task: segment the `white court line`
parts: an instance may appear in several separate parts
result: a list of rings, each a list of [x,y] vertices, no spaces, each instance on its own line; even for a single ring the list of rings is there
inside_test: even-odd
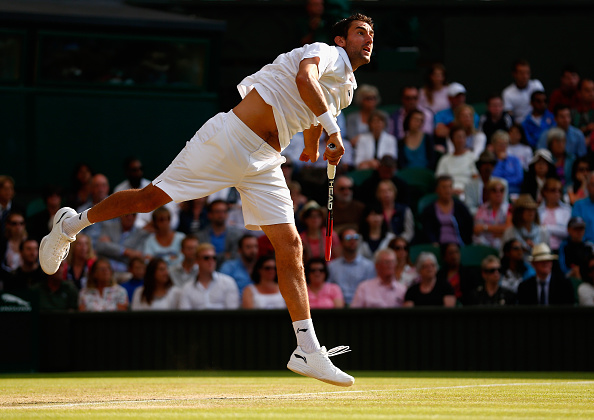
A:
[[[28,404],[5,407],[0,407],[0,409],[41,409],[92,406],[119,404],[136,404],[187,401],[228,400],[246,400],[269,399],[279,399],[300,397],[345,394],[379,393],[390,392],[400,392],[423,391],[446,390],[481,388],[523,386],[541,386],[564,385],[594,385],[594,381],[569,381],[567,382],[540,382],[518,383],[482,384],[432,387],[404,388],[372,390],[356,390],[334,391],[307,393],[281,394],[258,396],[216,397],[188,398],[152,399],[138,400],[122,400],[74,403],[36,404]]]

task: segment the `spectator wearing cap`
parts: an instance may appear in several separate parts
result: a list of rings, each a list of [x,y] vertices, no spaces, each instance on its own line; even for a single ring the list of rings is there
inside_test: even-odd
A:
[[[397,202],[404,204],[408,204],[409,190],[408,185],[406,181],[397,176],[397,161],[391,156],[384,156],[380,161],[377,170],[372,172],[372,174],[356,188],[354,198],[364,203],[370,203],[374,201],[377,188],[381,180],[391,180],[397,188],[399,193],[397,197]]]
[[[553,270],[553,262],[559,258],[553,254],[546,243],[534,245],[529,260],[534,268],[536,275],[527,279],[518,286],[518,304],[523,305],[537,305],[541,306],[556,305],[573,305],[575,301],[574,290],[571,282],[558,270]]]
[[[558,105],[554,111],[556,126],[565,133],[566,147],[566,153],[575,157],[580,157],[586,155],[587,151],[584,134],[577,128],[571,125],[572,118],[570,108],[565,105]],[[538,148],[546,148],[549,140],[548,134],[551,128],[540,135],[538,143]]]
[[[502,243],[505,243],[511,239],[517,239],[520,243],[525,252],[526,258],[537,244],[548,243],[549,239],[549,235],[546,229],[541,226],[537,211],[538,203],[528,194],[521,194],[513,204],[512,219],[512,226],[505,231],[502,238]]]
[[[587,241],[594,242],[594,172],[590,172],[587,178],[587,187],[589,196],[576,202],[573,207],[572,214],[573,217],[580,217],[586,222],[586,230],[584,238]]]
[[[550,233],[550,240],[549,245],[553,251],[558,251],[561,243],[568,235],[567,228],[568,222],[571,217],[572,207],[562,201],[562,186],[559,180],[552,178],[548,178],[545,182],[542,191],[543,200],[538,209],[538,212],[541,224]]]
[[[539,204],[542,200],[541,190],[547,178],[557,178],[553,157],[548,149],[537,149],[534,155],[530,162],[528,171],[524,178],[521,189],[521,194],[530,194],[535,201]]]
[[[535,91],[543,91],[545,90],[541,82],[536,79],[531,79],[531,70],[529,62],[523,59],[518,59],[513,64],[512,71],[512,75],[514,82],[504,89],[502,93],[504,104],[504,109],[510,113],[515,121],[521,122],[531,113],[531,106],[530,102],[531,94]]]
[[[580,271],[580,266],[593,254],[594,246],[591,242],[584,242],[584,238],[586,226],[585,221],[580,217],[571,217],[567,225],[567,237],[561,243],[559,250],[559,265],[561,270],[567,277],[582,278]]]
[[[497,158],[497,162],[493,172],[493,176],[505,179],[508,183],[510,194],[519,194],[524,175],[522,164],[518,158],[508,153],[508,148],[510,140],[509,134],[505,131],[499,130],[492,135],[491,140],[493,150]]]
[[[377,169],[379,162],[383,156],[388,155],[397,158],[397,139],[386,131],[388,120],[388,114],[380,110],[375,110],[370,113],[368,122],[369,128],[369,133],[364,133],[360,134],[358,144],[355,151],[355,162],[356,168],[360,170],[369,169]]]
[[[370,260],[362,256],[359,251],[361,238],[356,229],[348,228],[341,231],[339,235],[342,249],[342,256],[331,261],[328,266],[329,274],[328,282],[340,285],[346,304],[350,305],[358,285],[364,280],[375,277],[376,273],[374,265]]]
[[[478,209],[483,203],[487,201],[487,191],[484,189],[490,180],[496,179],[502,183],[505,189],[504,194],[504,201],[508,202],[508,184],[505,179],[496,177],[492,175],[497,161],[496,155],[491,150],[485,150],[479,157],[475,164],[477,168],[479,176],[471,180],[465,187],[464,201],[472,215],[476,214]]]
[[[394,251],[390,249],[381,249],[375,256],[375,265],[377,277],[365,280],[358,285],[355,295],[352,301],[351,307],[356,308],[380,308],[401,307],[404,302],[404,297],[407,290],[406,286],[398,282],[395,277],[396,255]]]
[[[454,82],[449,84],[447,89],[448,95],[448,99],[450,103],[450,108],[441,111],[436,114],[434,120],[435,132],[434,130],[435,137],[444,139],[450,136],[450,127],[454,120],[454,111],[461,105],[466,104],[466,89],[461,83]],[[474,117],[474,122],[476,128],[479,124],[479,117],[475,112]]]
[[[525,132],[527,140],[530,146],[534,148],[536,147],[542,133],[545,132],[552,127],[556,126],[555,117],[547,108],[547,97],[545,92],[541,90],[537,90],[532,93],[530,99],[532,110],[530,114],[522,121],[515,121],[520,123]]]

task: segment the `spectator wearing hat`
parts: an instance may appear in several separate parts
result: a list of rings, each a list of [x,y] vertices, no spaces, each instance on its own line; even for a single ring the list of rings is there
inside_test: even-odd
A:
[[[360,170],[369,169],[377,169],[379,162],[382,157],[387,155],[397,158],[397,139],[386,131],[388,120],[388,114],[380,110],[375,110],[370,113],[368,122],[369,128],[369,133],[364,133],[360,134],[358,143],[355,152],[355,162],[356,168]]]
[[[567,230],[568,222],[571,216],[572,207],[562,201],[562,186],[559,180],[552,178],[548,178],[545,182],[542,191],[543,200],[538,209],[538,212],[541,224],[550,233],[550,240],[549,245],[553,251],[558,251],[561,243],[568,235]]]
[[[541,190],[547,178],[557,178],[554,162],[550,151],[546,149],[538,149],[531,160],[528,171],[524,178],[521,189],[521,194],[529,194],[539,204],[542,200]]]
[[[529,62],[523,59],[518,59],[513,64],[512,71],[512,75],[514,82],[504,89],[502,93],[504,104],[504,109],[511,114],[515,121],[521,122],[531,113],[531,106],[530,102],[531,94],[535,91],[544,91],[544,87],[540,81],[536,79],[530,79],[531,75],[531,70]]]
[[[303,243],[304,261],[308,261],[311,258],[318,257],[324,257],[326,229],[326,210],[313,200],[307,203],[301,210],[299,217],[305,227],[300,234]],[[332,239],[332,258],[337,258],[341,255],[340,241],[337,233],[333,230]]]
[[[586,155],[587,151],[584,134],[577,128],[571,125],[572,118],[570,108],[565,105],[558,105],[554,111],[556,126],[565,133],[566,145],[566,152],[570,155],[577,157],[580,157]],[[545,148],[549,140],[548,133],[552,128],[539,135],[538,148]]]
[[[580,217],[586,222],[586,230],[584,238],[587,241],[594,242],[594,172],[590,172],[587,178],[587,187],[589,196],[576,202],[573,207],[572,216],[576,217]]]
[[[483,203],[487,201],[487,192],[485,188],[491,179],[496,179],[502,183],[505,189],[504,194],[504,201],[508,203],[508,184],[506,180],[502,178],[497,178],[492,175],[497,161],[495,154],[489,150],[485,150],[480,156],[475,164],[478,171],[479,176],[471,180],[465,187],[464,202],[473,216],[476,214],[478,209]]]
[[[559,250],[559,265],[561,270],[567,277],[582,278],[580,270],[580,266],[594,253],[594,245],[590,242],[584,242],[584,237],[586,226],[585,221],[580,217],[571,217],[567,225],[567,238],[562,241]]]
[[[523,305],[537,305],[541,306],[556,305],[573,305],[575,301],[574,290],[571,282],[558,270],[553,270],[553,262],[559,258],[553,254],[546,243],[541,243],[534,246],[529,259],[536,273],[536,275],[527,279],[518,286],[518,304]]]
[[[509,189],[509,193],[513,195],[520,193],[521,185],[523,181],[524,173],[522,165],[518,158],[508,153],[508,148],[510,140],[510,136],[506,131],[498,130],[492,135],[491,140],[493,150],[497,158],[497,162],[494,169],[493,174],[494,176],[505,179],[508,183]]]
[[[530,99],[532,110],[530,114],[522,121],[517,121],[523,127],[529,145],[534,148],[536,147],[542,133],[545,132],[552,127],[556,126],[555,117],[547,108],[547,97],[545,92],[541,90],[537,90],[532,93]]]
[[[454,111],[461,105],[466,104],[466,89],[461,83],[454,82],[449,84],[447,88],[448,99],[450,104],[450,108],[445,109],[436,113],[434,120],[435,131],[434,132],[436,138],[441,138],[445,143],[445,139],[449,137],[450,133],[450,127],[454,120]],[[474,122],[476,128],[479,124],[479,117],[475,112],[474,117]]]
[[[548,243],[549,239],[549,235],[546,229],[540,225],[540,221],[537,211],[538,205],[534,199],[528,194],[521,194],[513,204],[512,217],[512,226],[505,231],[502,238],[502,243],[506,243],[509,239],[517,239],[520,243],[525,252],[526,258],[530,254],[535,246],[542,243]]]
[[[511,214],[509,202],[504,199],[505,187],[503,183],[498,179],[491,179],[485,188],[487,195],[487,201],[480,206],[474,218],[474,232],[473,243],[489,246],[498,249],[501,247],[501,239],[505,230],[511,226]]]

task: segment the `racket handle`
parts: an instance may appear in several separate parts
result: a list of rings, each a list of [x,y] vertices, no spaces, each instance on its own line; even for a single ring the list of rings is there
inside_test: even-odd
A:
[[[327,225],[325,241],[325,259],[328,263],[331,259],[332,238],[333,224],[333,216],[332,218],[330,211],[328,214]]]
[[[328,179],[332,180],[335,178],[336,170],[336,165],[333,165],[328,163],[327,168],[327,173]]]

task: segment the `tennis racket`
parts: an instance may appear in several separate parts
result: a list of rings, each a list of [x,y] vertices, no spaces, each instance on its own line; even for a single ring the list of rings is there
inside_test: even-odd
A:
[[[336,165],[328,163],[327,167],[328,183],[327,224],[325,247],[325,257],[326,261],[330,261],[331,257],[332,238],[333,230],[333,206],[334,186],[334,182],[336,170]],[[331,143],[326,146],[330,149],[334,149],[337,147]]]

